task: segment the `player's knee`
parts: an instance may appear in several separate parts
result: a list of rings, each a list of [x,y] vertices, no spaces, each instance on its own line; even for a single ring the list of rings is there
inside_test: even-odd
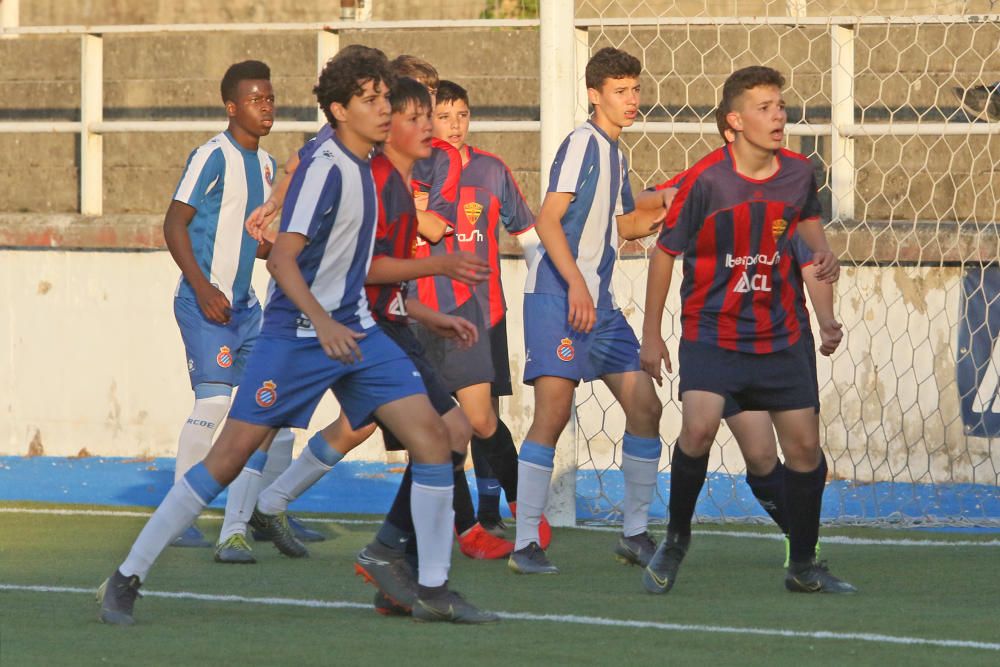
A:
[[[472,414],[467,415],[474,435],[481,438],[486,438],[492,435],[496,431],[497,425],[497,418],[495,414],[492,410],[473,412]]]
[[[786,468],[802,472],[807,472],[815,469],[819,463],[821,456],[820,446],[818,438],[809,437],[782,443],[782,449],[785,459]]]
[[[662,414],[662,406],[654,392],[651,396],[646,396],[633,402],[627,415],[628,421],[638,430],[655,433],[658,432],[660,419]]]
[[[450,462],[450,443],[451,433],[444,420],[436,414],[431,414],[428,418],[415,421],[408,430],[406,441],[412,460],[417,463],[441,464]]]
[[[713,443],[718,428],[711,428],[706,424],[695,423],[682,425],[681,438],[683,451],[690,456],[699,457],[707,453],[710,449]]]
[[[569,421],[570,415],[570,409],[567,405],[566,407],[554,407],[541,412],[536,410],[531,427],[530,432],[538,434],[543,434],[544,437],[536,437],[531,439],[533,439],[545,442],[555,442]]]
[[[473,434],[473,427],[469,420],[462,415],[460,419],[456,418],[447,423],[450,447],[453,452],[462,452],[466,451]]]

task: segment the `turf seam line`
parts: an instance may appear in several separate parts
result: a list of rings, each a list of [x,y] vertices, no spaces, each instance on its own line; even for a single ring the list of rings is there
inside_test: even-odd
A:
[[[1000,540],[955,540],[881,539],[828,535],[822,535],[821,544],[839,544],[857,546],[891,546],[912,547],[916,546],[947,547],[1000,547]],[[68,516],[129,517],[142,518],[151,516],[152,512],[121,510],[84,510],[52,508],[30,508],[0,507],[0,513],[21,514],[34,514]],[[761,533],[741,531],[703,530],[695,529],[693,535],[711,537],[729,537],[745,539],[762,539],[781,541],[785,536],[775,532]],[[338,525],[380,525],[382,520],[309,518],[297,516],[298,520],[307,523]],[[620,527],[578,525],[570,529],[605,532],[620,532]],[[220,521],[224,518],[222,514],[204,514],[198,520]]]
[[[549,622],[567,624],[685,632],[697,632],[715,634],[745,635],[827,640],[859,641],[888,644],[976,649],[1000,652],[1000,643],[886,635],[874,633],[843,633],[828,631],[800,631],[764,628],[701,625],[618,619],[575,615],[562,615],[513,612],[497,612],[502,619],[520,621]],[[346,601],[203,594],[183,591],[143,591],[144,597],[205,601],[210,602],[231,602],[275,606],[284,606],[331,609],[349,609],[370,610],[372,605]],[[93,595],[95,590],[87,588],[4,584],[0,583],[0,590],[45,593],[72,593]]]

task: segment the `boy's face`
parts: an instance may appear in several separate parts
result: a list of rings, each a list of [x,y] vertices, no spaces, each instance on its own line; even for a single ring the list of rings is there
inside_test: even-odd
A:
[[[727,114],[729,125],[748,142],[753,145],[768,150],[776,150],[782,146],[784,138],[784,129],[787,119],[785,103],[780,90],[777,86],[761,85],[747,90],[735,100],[732,111]]]
[[[331,105],[332,111],[338,123],[338,128],[342,125],[366,141],[373,144],[385,141],[390,131],[391,119],[391,106],[389,100],[389,87],[380,81],[368,80],[362,86],[361,93],[350,98],[345,106],[335,102]]]
[[[411,100],[406,105],[403,111],[391,115],[391,129],[386,144],[403,156],[415,160],[425,159],[431,155],[432,124],[429,109]]]
[[[599,89],[588,88],[588,97],[595,110],[613,124],[619,127],[628,127],[633,124],[637,115],[640,101],[640,86],[638,78],[625,77],[621,78],[606,78]]]
[[[275,97],[270,80],[241,80],[237,86],[236,100],[227,102],[226,106],[229,117],[234,120],[236,125],[249,134],[258,138],[268,135],[273,125],[275,105]]]
[[[470,110],[464,100],[455,100],[436,105],[433,121],[434,129],[434,136],[447,142],[457,149],[464,147],[469,128],[470,116]]]

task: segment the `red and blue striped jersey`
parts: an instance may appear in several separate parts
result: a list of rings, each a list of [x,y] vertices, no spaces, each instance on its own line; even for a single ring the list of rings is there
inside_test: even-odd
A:
[[[534,227],[534,216],[506,164],[499,156],[468,146],[469,161],[462,169],[456,220],[453,233],[431,248],[431,253],[466,251],[475,254],[490,265],[490,277],[474,288],[441,275],[417,280],[418,295],[421,301],[430,307],[450,313],[474,296],[477,300],[492,327],[504,317],[506,306],[501,284],[499,256],[499,229],[502,224],[510,234],[517,235]]]
[[[409,260],[412,256],[417,234],[417,224],[416,211],[409,186],[387,156],[380,153],[370,161],[378,199],[378,215],[372,260],[373,264],[383,257],[390,257]],[[405,284],[367,284],[366,289],[372,312],[376,319],[406,323],[408,319],[405,307]]]
[[[672,255],[683,254],[682,307],[682,338],[744,352],[763,354],[778,351],[796,343],[802,334],[797,302],[802,299],[802,281],[794,275],[797,269],[791,240],[800,221],[818,219],[822,213],[812,166],[805,156],[783,149],[777,151],[778,169],[769,179],[754,180],[737,173],[728,145],[711,153],[673,181],[678,191],[669,209],[658,242],[659,248]]]

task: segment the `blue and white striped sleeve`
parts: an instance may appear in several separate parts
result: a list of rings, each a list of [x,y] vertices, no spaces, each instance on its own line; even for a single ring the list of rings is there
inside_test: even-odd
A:
[[[225,161],[223,152],[217,144],[206,144],[193,151],[189,157],[183,173],[174,194],[173,199],[198,209],[201,205],[206,195],[217,187],[224,185]]]
[[[548,192],[574,193],[578,192],[585,176],[596,166],[597,156],[596,140],[589,132],[575,131],[561,145],[551,166],[548,188]]]
[[[328,217],[332,220],[335,216],[335,209],[339,202],[342,183],[342,175],[332,160],[314,157],[296,168],[290,184],[282,216],[281,231],[301,234],[311,239],[315,236],[324,218]]]
[[[622,169],[621,186],[616,198],[616,209],[615,214],[616,216],[628,214],[635,210],[635,203],[631,188],[629,177],[629,168],[627,160],[623,155],[621,158]]]

